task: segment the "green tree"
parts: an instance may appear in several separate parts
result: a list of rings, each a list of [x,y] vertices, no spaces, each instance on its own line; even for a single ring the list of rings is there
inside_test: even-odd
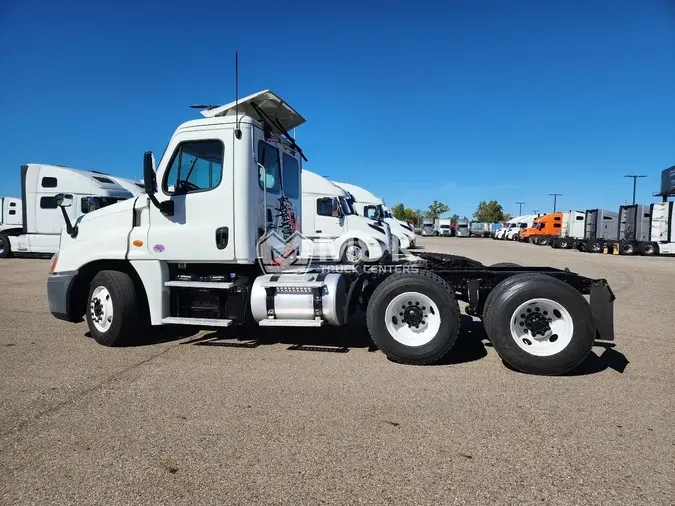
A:
[[[509,213],[505,213],[500,221],[508,221],[512,219],[513,219],[513,215],[512,215]]]
[[[504,217],[503,207],[495,199],[488,202],[482,201],[478,204],[478,207],[473,216],[476,221],[481,222],[486,222],[491,223],[503,221]]]
[[[427,213],[427,218],[437,218],[447,212],[451,207],[446,204],[442,203],[436,200],[435,200],[429,205],[429,209]]]
[[[413,223],[417,224],[418,218],[417,211],[414,210],[410,208],[406,208],[404,213],[404,217],[403,220],[407,223],[413,222]]]
[[[456,223],[459,218],[459,215],[455,214],[454,213],[451,217],[451,223]]]
[[[400,203],[393,206],[392,211],[392,215],[397,219],[401,220],[405,220],[405,213],[406,209],[403,203]]]

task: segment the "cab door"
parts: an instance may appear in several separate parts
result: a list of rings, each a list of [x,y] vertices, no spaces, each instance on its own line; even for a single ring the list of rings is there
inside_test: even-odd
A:
[[[228,130],[209,131],[208,137],[201,131],[185,131],[175,135],[161,162],[157,172],[157,200],[173,202],[173,214],[165,215],[155,206],[151,204],[147,246],[151,256],[161,260],[187,262],[226,262],[235,260],[233,233],[233,210],[234,206],[232,156],[228,149]]]

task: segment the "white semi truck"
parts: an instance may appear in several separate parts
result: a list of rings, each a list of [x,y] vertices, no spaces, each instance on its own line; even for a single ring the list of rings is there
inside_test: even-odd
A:
[[[436,231],[438,236],[443,236],[448,237],[452,236],[452,227],[451,218],[437,218],[435,221],[435,225]]]
[[[336,185],[343,189],[350,195],[353,207],[359,215],[372,219],[379,218],[385,221],[391,227],[391,233],[395,235],[399,242],[401,248],[407,249],[415,247],[416,235],[412,226],[405,222],[394,218],[391,212],[384,204],[383,200],[377,197],[367,190],[363,188],[350,183],[331,181]]]
[[[22,226],[22,203],[21,199],[9,197],[0,197],[0,228],[5,227]]]
[[[575,242],[583,239],[585,234],[585,212],[575,211],[562,212],[562,225],[559,235],[554,237],[550,237],[548,243],[552,248],[567,249],[573,248]]]
[[[422,222],[421,233],[424,236],[433,236],[437,235],[434,225],[434,220],[431,218],[423,218]]]
[[[606,280],[585,278],[569,271],[545,267],[524,268],[510,264],[487,266],[465,257],[421,252],[417,261],[382,259],[375,268],[325,269],[323,264],[309,264],[299,271],[296,264],[270,273],[258,254],[267,237],[266,203],[274,198],[286,204],[281,231],[298,232],[296,216],[301,212],[301,180],[300,169],[304,154],[288,133],[306,120],[273,92],[266,90],[229,104],[201,112],[204,118],[183,123],[175,131],[155,171],[154,156],[148,151],[143,159],[146,194],[89,213],[73,224],[66,212],[59,250],[51,261],[47,289],[50,311],[55,317],[75,323],[85,317],[92,336],[101,345],[114,346],[138,339],[149,325],[179,324],[210,328],[252,323],[268,327],[317,327],[343,324],[359,307],[365,311],[369,334],[378,348],[392,360],[412,364],[428,364],[438,361],[451,350],[458,336],[461,319],[458,300],[466,301],[468,313],[482,318],[488,338],[501,358],[517,370],[545,375],[568,372],[587,358],[596,338],[613,340],[613,296]],[[66,210],[75,203],[74,197],[59,195],[56,203]],[[282,160],[291,157],[275,167],[267,162]]]
[[[62,166],[31,163],[21,166],[21,177],[22,199],[13,201],[17,205],[9,209],[13,210],[20,205],[21,219],[17,222],[0,224],[0,258],[9,257],[12,253],[31,254],[53,254],[58,250],[63,220],[62,212],[67,212],[69,219],[73,222],[92,210],[132,197],[132,195],[105,175],[89,171],[84,171]],[[71,195],[74,205],[67,209],[59,209],[54,196],[60,193]],[[8,212],[8,218],[14,218],[16,214],[10,216]]]
[[[455,236],[460,237],[470,237],[469,219],[459,219],[456,221]]]
[[[356,214],[350,205],[348,193],[327,179],[306,169],[302,169],[302,216],[301,227],[303,236],[312,241],[313,245],[311,256],[313,260],[332,261],[341,261],[348,264],[359,264],[365,261],[374,261],[390,253],[391,233],[388,224],[382,220],[372,220]]]

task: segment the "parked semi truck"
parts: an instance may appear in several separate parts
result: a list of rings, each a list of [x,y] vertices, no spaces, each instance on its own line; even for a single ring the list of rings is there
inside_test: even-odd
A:
[[[533,227],[536,219],[541,215],[535,214],[530,215],[525,215],[518,217],[516,222],[512,224],[505,232],[503,237],[504,239],[518,241],[520,238],[520,232],[525,229]]]
[[[311,253],[305,251],[304,256],[311,254],[312,258],[327,261],[338,260],[348,264],[359,264],[363,262],[376,260],[391,252],[391,237],[389,225],[382,220],[375,221],[356,214],[349,203],[349,195],[346,191],[325,178],[306,169],[302,169],[302,213],[301,230],[304,237],[312,241],[304,246],[311,248]],[[267,228],[278,228],[282,225],[280,213],[269,211]],[[274,217],[279,220],[276,224]]]
[[[150,326],[174,324],[211,328],[251,323],[267,327],[315,327],[344,324],[359,307],[365,311],[369,335],[380,350],[394,361],[412,364],[434,363],[446,355],[456,342],[461,321],[458,300],[466,301],[468,313],[482,318],[488,338],[501,358],[515,370],[546,375],[568,372],[587,358],[596,338],[613,340],[613,295],[606,280],[587,278],[563,269],[499,264],[488,266],[465,257],[420,252],[415,261],[382,259],[375,269],[339,269],[340,265],[308,264],[300,271],[295,264],[270,274],[258,255],[268,236],[264,202],[272,198],[260,178],[261,150],[273,159],[294,158],[279,165],[281,181],[278,198],[285,202],[287,190],[298,196],[303,192],[299,169],[305,154],[288,133],[306,120],[272,91],[266,90],[229,104],[201,112],[204,118],[185,122],[176,129],[156,169],[152,152],[146,152],[143,161],[146,195],[125,200],[88,214],[74,224],[65,212],[59,252],[51,259],[47,290],[50,311],[55,317],[75,323],[85,318],[93,338],[102,345],[114,346],[135,340]],[[57,205],[67,210],[76,202],[70,195],[58,195]]]
[[[390,210],[385,206],[383,201],[367,190],[361,187],[348,183],[333,181],[331,182],[346,191],[351,201],[352,206],[358,215],[373,219],[379,219],[384,221],[390,226],[391,232],[398,240],[401,247],[406,249],[415,247],[416,235],[412,226],[404,221],[394,218]]]
[[[563,219],[563,213],[558,212],[544,215],[536,218],[532,226],[520,230],[519,235],[519,240],[525,242],[531,242],[538,245],[547,245],[554,236],[561,235]]]
[[[435,222],[437,235],[442,236],[448,237],[452,236],[452,224],[450,218],[437,218]]]
[[[106,176],[97,173],[61,166],[31,163],[21,166],[21,178],[22,198],[14,202],[21,205],[21,220],[17,223],[0,225],[0,258],[9,257],[12,253],[33,254],[53,254],[58,250],[61,230],[63,223],[62,211],[67,213],[70,220],[74,222],[81,216],[91,211],[132,197],[132,195]],[[75,204],[67,209],[58,209],[54,196],[60,193],[69,194]]]
[[[493,224],[484,222],[473,222],[473,221],[469,223],[469,237],[482,237],[484,238],[492,236],[492,230]]]
[[[616,238],[618,234],[618,213],[611,211],[600,209],[590,209],[585,212],[585,231],[583,239],[574,243],[578,250],[596,253],[602,252],[605,247],[608,240],[612,240]]]
[[[5,227],[22,226],[22,203],[21,199],[9,197],[0,197],[0,228]]]
[[[516,217],[508,220],[499,226],[493,235],[493,239],[498,240],[503,240],[506,234],[512,227],[516,225],[521,217]]]
[[[422,222],[421,233],[424,236],[433,236],[437,235],[434,225],[434,220],[431,218],[423,218]]]
[[[585,226],[585,212],[573,211],[570,211],[562,213],[562,227],[559,235],[555,236],[549,238],[549,244],[552,248],[569,249],[573,247],[575,242],[584,238]]]
[[[467,219],[459,219],[456,221],[455,234],[458,237],[470,237],[469,220]]]

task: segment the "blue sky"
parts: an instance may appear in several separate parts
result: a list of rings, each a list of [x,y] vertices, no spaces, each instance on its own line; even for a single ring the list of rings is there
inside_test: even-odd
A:
[[[675,4],[667,0],[509,1],[270,2],[218,2],[97,2],[0,0],[0,195],[19,195],[19,165],[28,162],[58,163],[84,169],[93,168],[121,176],[140,177],[143,152],[151,148],[159,157],[177,124],[197,116],[190,103],[225,103],[234,99],[234,50],[240,51],[240,94],[271,87],[308,119],[296,134],[309,160],[306,167],[324,175],[368,188],[392,205],[400,201],[413,208],[425,208],[434,198],[450,204],[453,213],[470,216],[480,199],[498,199],[508,212],[517,212],[516,200],[526,201],[525,210],[552,210],[551,192],[560,192],[559,209],[616,208],[631,198],[631,182],[622,176],[633,173],[649,175],[638,183],[638,202],[652,203],[662,169],[675,164]]]

